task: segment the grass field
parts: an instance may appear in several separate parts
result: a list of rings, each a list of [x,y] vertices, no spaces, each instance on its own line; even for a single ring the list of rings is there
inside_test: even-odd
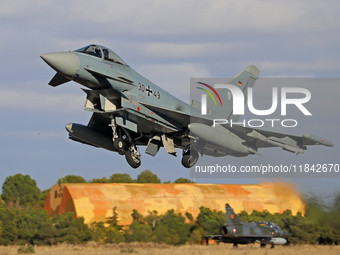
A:
[[[270,249],[270,246],[261,249],[258,244],[250,245],[245,245],[234,248],[230,244],[210,245],[191,245],[175,246],[161,245],[149,243],[145,244],[141,243],[136,243],[112,245],[97,245],[94,243],[90,243],[86,245],[71,245],[63,244],[50,247],[46,246],[38,247],[34,247],[35,251],[35,254],[44,255],[91,255],[134,254],[175,255],[179,254],[192,255],[227,254],[236,255],[250,255],[271,254],[275,255],[294,254],[318,255],[327,254],[327,255],[340,254],[340,246],[321,246],[317,245],[285,246],[277,246],[273,249]],[[0,246],[0,255],[7,255],[18,254],[18,250],[20,246]]]

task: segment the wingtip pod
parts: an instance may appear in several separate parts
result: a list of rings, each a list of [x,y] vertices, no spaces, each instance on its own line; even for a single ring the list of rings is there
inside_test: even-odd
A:
[[[332,141],[325,139],[322,138],[312,134],[303,134],[303,137],[312,141],[318,144],[319,144],[329,147],[333,147],[334,145]]]
[[[258,77],[260,73],[260,71],[257,67],[253,65],[248,65],[250,66],[247,66],[244,70],[249,72],[250,73]]]

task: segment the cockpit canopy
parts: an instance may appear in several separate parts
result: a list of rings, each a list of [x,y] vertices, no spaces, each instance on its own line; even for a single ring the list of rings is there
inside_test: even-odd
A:
[[[261,222],[266,226],[269,227],[279,229],[281,228],[276,224],[272,222],[266,221]]]
[[[105,59],[103,60],[109,61],[120,64],[126,66],[128,65],[116,54],[116,53],[109,49],[103,46],[97,45],[92,44],[74,51],[94,56],[100,58]]]

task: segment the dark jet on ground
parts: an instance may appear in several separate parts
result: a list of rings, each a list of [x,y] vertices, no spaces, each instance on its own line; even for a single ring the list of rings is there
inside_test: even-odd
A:
[[[255,222],[243,223],[235,213],[228,203],[227,203],[225,207],[226,211],[227,224],[220,227],[220,235],[212,235],[204,236],[207,246],[210,239],[220,242],[229,243],[233,243],[236,248],[238,244],[260,243],[260,247],[264,247],[268,244],[271,244],[272,249],[276,243],[282,245],[287,243],[286,238],[292,235],[291,234],[283,230],[274,223],[266,221],[259,222]]]
[[[71,140],[113,151],[125,156],[127,161],[131,167],[136,168],[141,165],[141,156],[136,146],[146,146],[146,153],[152,156],[156,155],[160,147],[164,147],[167,153],[176,156],[175,148],[183,149],[182,163],[184,167],[189,168],[195,165],[200,154],[216,157],[227,156],[243,157],[252,154],[257,154],[258,148],[269,147],[281,147],[285,150],[297,153],[303,153],[307,145],[318,145],[333,146],[332,142],[310,134],[305,134],[301,137],[234,125],[217,125],[213,127],[213,118],[224,118],[232,116],[232,106],[225,104],[214,114],[202,116],[200,107],[194,105],[195,101],[190,105],[180,100],[142,76],[132,69],[114,52],[106,47],[98,45],[90,45],[72,52],[61,52],[44,54],[39,56],[57,72],[48,85],[55,87],[70,81],[74,81],[88,88],[83,90],[86,94],[85,110],[92,112],[92,117],[87,125],[72,123],[65,125]],[[227,83],[240,87],[244,92],[247,87],[252,87],[259,75],[259,70],[254,66],[250,65]],[[218,93],[224,98],[228,97],[226,89]]]

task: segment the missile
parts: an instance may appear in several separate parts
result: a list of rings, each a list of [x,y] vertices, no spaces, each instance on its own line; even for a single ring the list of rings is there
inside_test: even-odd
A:
[[[72,123],[68,123],[65,127],[71,136],[84,142],[94,146],[103,148],[112,151],[116,151],[113,146],[113,142],[112,138],[89,127],[84,125]]]
[[[335,145],[329,140],[327,140],[312,134],[303,134],[303,137],[316,143],[319,144],[330,147],[332,147]]]
[[[305,152],[303,151],[307,149],[305,146],[301,147],[297,146],[297,142],[290,138],[291,142],[295,142],[295,144],[291,143],[288,143],[287,140],[282,139],[275,137],[267,137],[263,135],[257,131],[253,130],[252,132],[247,134],[248,136],[259,140],[274,146],[281,147],[285,150],[291,152],[295,153],[299,153],[303,154]]]

